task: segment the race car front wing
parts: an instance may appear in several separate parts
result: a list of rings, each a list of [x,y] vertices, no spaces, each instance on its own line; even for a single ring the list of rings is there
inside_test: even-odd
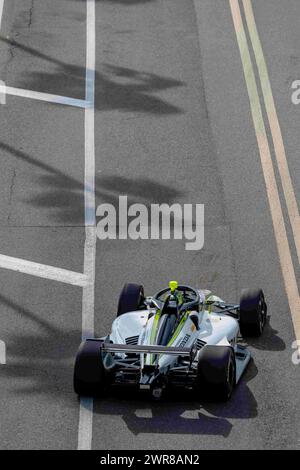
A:
[[[102,352],[118,353],[133,354],[161,354],[181,356],[190,356],[195,352],[193,348],[185,348],[151,345],[137,345],[117,344],[107,343],[105,341],[101,347]]]

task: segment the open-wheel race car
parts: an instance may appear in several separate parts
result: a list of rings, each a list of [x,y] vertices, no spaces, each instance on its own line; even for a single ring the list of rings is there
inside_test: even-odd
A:
[[[242,337],[258,336],[262,334],[266,322],[267,308],[262,289],[243,289],[239,304],[228,303],[208,291],[180,285],[175,281],[170,281],[169,286],[150,297],[145,297],[143,286],[130,283],[125,285],[120,295],[116,319],[112,323],[111,333],[104,337],[87,339],[81,344],[76,358],[74,372],[74,389],[77,394],[89,396],[101,396],[113,386],[131,387],[148,392],[157,400],[165,391],[179,388],[194,390],[199,396],[219,400],[226,400],[231,397],[234,387],[239,381],[250,359],[250,352],[242,342]]]

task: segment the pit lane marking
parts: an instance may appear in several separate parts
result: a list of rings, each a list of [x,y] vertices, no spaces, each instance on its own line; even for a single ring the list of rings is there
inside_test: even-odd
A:
[[[1,26],[2,18],[3,14],[4,4],[4,0],[0,0],[0,28]]]
[[[254,16],[251,0],[243,0],[245,15],[259,74],[264,100],[269,123],[272,136],[277,164],[282,185],[288,213],[291,225],[297,252],[299,262],[300,260],[300,220],[299,211],[289,169],[281,130],[278,118],[266,63],[263,51]]]
[[[288,240],[276,179],[269,145],[259,97],[258,90],[251,58],[238,0],[229,0],[234,25],[247,87],[249,98],[253,122],[257,140],[263,173],[274,231],[282,274],[295,332],[296,340],[300,340],[300,301],[298,287]]]
[[[34,276],[57,281],[60,282],[77,286],[83,287],[83,288],[87,286],[89,282],[88,275],[68,270],[51,266],[30,261],[0,254],[0,268],[11,270],[27,274]]]
[[[1,255],[2,261],[2,267],[38,276],[58,280],[62,282],[74,283],[83,287],[82,311],[82,338],[89,336],[94,336],[94,293],[95,271],[96,243],[95,198],[95,154],[94,131],[94,105],[95,83],[95,0],[86,0],[87,6],[87,48],[86,71],[86,100],[81,102],[69,98],[23,90],[10,87],[6,87],[6,94],[10,91],[17,96],[48,101],[64,104],[74,105],[85,108],[85,215],[86,237],[84,251],[84,274],[77,273],[44,265]],[[78,437],[78,449],[90,450],[92,445],[93,398],[81,398],[80,403]],[[0,361],[6,361],[5,352],[5,344],[0,341]],[[3,12],[4,0],[0,0],[0,26]]]
[[[95,174],[95,143],[94,122],[95,114],[94,110],[95,88],[95,62],[96,50],[95,25],[96,21],[95,14],[95,0],[86,0],[87,9],[86,14],[86,29],[87,33],[86,48],[86,100],[92,104],[90,108],[85,109],[85,178],[84,182],[85,216],[86,237],[84,251],[84,272],[89,280],[89,284],[83,289],[82,310],[82,339],[94,336],[94,296],[95,274],[96,244]],[[92,446],[93,404],[93,398],[80,398],[79,420],[78,431],[78,450],[90,450]]]
[[[92,105],[88,101],[57,95],[40,92],[30,90],[11,87],[3,85],[0,85],[0,93],[3,93],[5,95],[9,95],[36,100],[43,101],[50,103],[70,106],[82,108],[86,108]]]
[[[0,255],[0,268],[11,270],[39,277],[69,284],[82,287],[88,286],[89,281],[88,275],[64,269],[29,261],[24,259],[20,259],[4,255]],[[0,92],[11,95],[44,101],[84,108],[88,108],[91,104],[86,100],[79,100],[62,96],[43,93],[11,87],[0,84]],[[1,28],[4,6],[4,0],[0,0],[0,26]]]
[[[5,365],[6,363],[6,346],[4,341],[0,340],[0,363],[1,365]],[[0,7],[1,9],[1,4]]]

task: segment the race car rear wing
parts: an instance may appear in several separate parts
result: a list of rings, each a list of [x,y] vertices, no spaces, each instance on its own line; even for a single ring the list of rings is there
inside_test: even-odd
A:
[[[116,353],[135,354],[157,354],[189,356],[190,357],[193,352],[193,348],[188,348],[172,347],[156,345],[137,345],[115,344],[103,342],[100,349],[104,352]]]

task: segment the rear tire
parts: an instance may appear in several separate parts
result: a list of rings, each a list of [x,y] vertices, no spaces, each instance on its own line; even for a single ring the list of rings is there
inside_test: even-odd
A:
[[[263,332],[266,323],[267,315],[267,306],[264,297],[263,291],[260,289],[246,289],[242,291],[240,303],[240,331],[243,337],[256,337],[260,336]]]
[[[121,315],[128,312],[138,310],[141,306],[144,300],[144,289],[142,285],[132,283],[128,283],[124,285],[124,286],[119,298],[118,308],[117,312],[117,316]]]
[[[231,347],[225,346],[213,346],[207,345],[200,354],[197,370],[196,388],[201,397],[209,400],[222,401],[227,401],[232,395],[236,382],[236,368],[234,351]]]
[[[100,396],[104,393],[108,386],[108,378],[107,373],[103,365],[102,356],[100,352],[101,341],[87,340],[82,342],[80,346],[76,357],[74,369],[74,390],[78,395],[87,396]]]

